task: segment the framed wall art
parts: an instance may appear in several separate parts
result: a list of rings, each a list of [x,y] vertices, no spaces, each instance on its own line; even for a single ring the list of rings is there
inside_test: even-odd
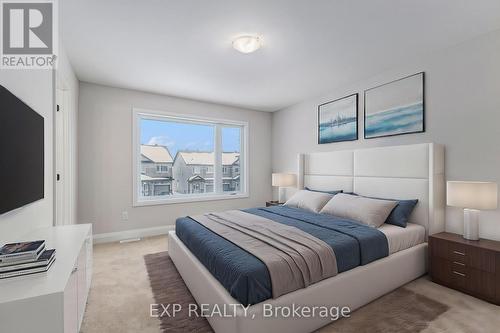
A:
[[[422,72],[369,89],[364,91],[364,137],[368,139],[373,138],[423,132],[425,131],[424,112],[424,73]]]
[[[358,94],[356,93],[339,99],[322,104],[318,106],[318,144],[358,140]]]

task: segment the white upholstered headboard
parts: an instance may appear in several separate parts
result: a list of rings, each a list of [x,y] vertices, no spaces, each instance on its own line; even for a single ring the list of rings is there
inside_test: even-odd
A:
[[[445,227],[445,192],[444,169],[444,146],[432,143],[396,146],[305,154],[299,154],[298,173],[298,189],[306,187],[319,190],[334,190],[341,189],[345,192],[354,192],[361,195],[384,198],[403,199],[419,199],[418,203],[410,218],[410,222],[422,225],[426,228],[428,235],[443,231]]]

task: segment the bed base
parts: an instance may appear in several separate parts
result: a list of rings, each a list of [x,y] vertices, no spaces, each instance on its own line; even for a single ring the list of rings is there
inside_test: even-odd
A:
[[[262,304],[266,303],[275,306],[286,306],[290,307],[294,304],[298,306],[336,306],[340,308],[346,306],[354,310],[376,299],[421,276],[426,273],[427,243],[423,243],[363,266],[358,267],[305,288],[249,307],[246,317],[243,310],[238,308],[236,315],[231,317],[211,317],[207,318],[214,331],[218,333],[291,332],[309,332],[331,323],[332,319],[317,316],[313,318],[302,318],[264,317]],[[229,308],[238,303],[190,251],[175,234],[172,230],[168,237],[168,248],[169,254],[181,276],[198,304],[216,304],[221,308],[225,305]]]

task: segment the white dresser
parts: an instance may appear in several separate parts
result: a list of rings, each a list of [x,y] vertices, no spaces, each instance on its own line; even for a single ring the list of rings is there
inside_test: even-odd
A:
[[[49,272],[0,280],[0,333],[75,333],[79,331],[83,317],[92,277],[92,224],[82,224],[36,229],[18,241],[46,239],[46,248],[56,248],[56,259]]]

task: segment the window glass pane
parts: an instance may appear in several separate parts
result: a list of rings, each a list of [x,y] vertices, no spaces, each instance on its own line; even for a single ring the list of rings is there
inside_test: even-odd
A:
[[[140,126],[140,179],[139,194],[142,198],[198,195],[204,193],[214,193],[214,141],[215,125],[184,122],[172,120],[160,120],[140,119]]]
[[[225,126],[221,128],[222,144],[222,188],[224,192],[241,192],[241,183],[240,179],[241,177],[240,155],[241,151],[241,139],[242,127],[229,127]]]

